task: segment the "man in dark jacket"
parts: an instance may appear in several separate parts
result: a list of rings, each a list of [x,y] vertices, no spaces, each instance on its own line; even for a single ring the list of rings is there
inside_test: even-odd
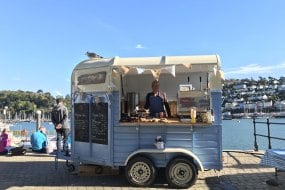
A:
[[[146,102],[144,107],[145,109],[149,109],[150,113],[151,116],[160,118],[163,117],[170,117],[171,115],[169,106],[167,101],[166,94],[163,92],[159,91],[159,84],[158,80],[154,80],[152,83],[152,92],[149,92],[146,97]]]
[[[68,121],[68,111],[66,107],[63,103],[63,98],[61,97],[57,97],[56,100],[56,104],[53,109],[52,112],[52,121],[55,127],[57,134],[57,149],[58,151],[61,150],[61,142],[63,139],[63,149],[62,149],[65,153],[66,156],[69,156],[68,145],[68,136],[70,131],[70,127]]]

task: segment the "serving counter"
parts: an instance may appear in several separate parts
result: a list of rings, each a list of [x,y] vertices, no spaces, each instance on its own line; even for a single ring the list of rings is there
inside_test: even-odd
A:
[[[195,127],[211,127],[212,125],[212,123],[191,123],[191,121],[185,120],[187,119],[181,121],[180,119],[170,118],[172,119],[148,119],[140,118],[142,119],[138,121],[128,122],[119,122],[119,126],[181,126],[186,127],[184,126]]]

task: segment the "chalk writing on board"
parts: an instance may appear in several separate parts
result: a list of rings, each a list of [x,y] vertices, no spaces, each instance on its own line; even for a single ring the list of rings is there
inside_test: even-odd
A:
[[[89,104],[87,103],[78,103],[74,104],[74,117],[75,141],[85,142],[89,142]]]
[[[93,105],[92,103],[91,126],[91,132],[92,130],[91,137],[92,143],[104,144],[108,144],[108,103],[94,103]]]

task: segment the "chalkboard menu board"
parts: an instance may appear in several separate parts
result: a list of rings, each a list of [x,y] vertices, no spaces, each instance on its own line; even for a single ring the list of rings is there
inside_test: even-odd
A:
[[[85,142],[89,142],[89,104],[87,103],[77,103],[75,104],[74,105],[74,119],[75,137],[75,141]]]
[[[91,118],[92,118],[91,122],[92,131],[91,137],[92,139],[92,143],[104,144],[108,144],[108,103],[93,103],[92,106],[92,111]]]

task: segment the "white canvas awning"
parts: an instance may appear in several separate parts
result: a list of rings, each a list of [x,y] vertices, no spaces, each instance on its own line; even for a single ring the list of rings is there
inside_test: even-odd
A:
[[[197,75],[202,76],[204,75],[204,84],[208,79],[210,88],[215,89],[221,89],[221,80],[223,76],[221,69],[220,59],[218,55],[203,55],[199,56],[172,56],[150,57],[129,57],[123,58],[119,57],[107,58],[93,58],[83,61],[76,66],[73,72],[72,82],[84,89],[94,90],[94,84],[97,90],[108,88],[105,86],[120,86],[120,77],[130,77],[145,76],[149,79],[149,75],[155,79],[160,80],[161,75],[168,77],[176,78],[176,82],[182,83],[182,78],[193,77]],[[77,80],[84,78],[95,78],[99,76],[99,73],[105,73],[104,76],[106,77],[107,83],[94,83],[94,81],[84,85]]]
[[[111,66],[116,67],[126,67],[133,70],[137,68],[148,69],[158,69],[167,67],[172,66],[176,66],[176,72],[190,72],[213,71],[213,67],[220,71],[220,59],[218,55],[202,55],[200,56],[172,56],[150,57],[133,57],[123,58],[119,57],[98,59],[98,58],[86,60],[77,65],[75,69],[81,69]],[[128,74],[133,74],[136,72],[132,71]]]

